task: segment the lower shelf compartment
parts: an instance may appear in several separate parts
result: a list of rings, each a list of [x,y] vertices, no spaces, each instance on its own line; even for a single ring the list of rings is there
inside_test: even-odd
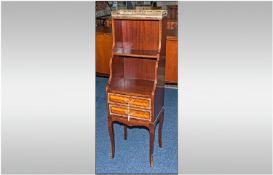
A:
[[[110,85],[109,83],[109,92],[114,93],[122,94],[127,95],[144,96],[149,97],[151,96],[154,89],[154,81],[137,79],[132,79],[116,78],[112,78],[111,83]]]

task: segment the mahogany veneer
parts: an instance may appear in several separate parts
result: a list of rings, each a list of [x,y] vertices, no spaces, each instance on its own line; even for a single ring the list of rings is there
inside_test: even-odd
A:
[[[127,126],[133,127],[138,126],[143,126],[148,128],[150,136],[150,145],[149,152],[150,166],[154,165],[153,157],[154,137],[155,127],[159,122],[159,146],[162,147],[162,131],[164,116],[164,95],[165,73],[166,43],[166,18],[167,12],[163,10],[121,10],[112,12],[112,25],[113,37],[112,56],[110,62],[110,75],[108,83],[106,87],[108,118],[108,125],[112,151],[112,158],[114,158],[115,150],[115,144],[113,122],[124,124],[124,139],[127,140]]]

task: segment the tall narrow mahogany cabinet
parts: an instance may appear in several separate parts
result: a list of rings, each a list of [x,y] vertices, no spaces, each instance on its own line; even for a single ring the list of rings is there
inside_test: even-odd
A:
[[[146,127],[149,131],[150,140],[149,153],[150,166],[154,166],[153,156],[154,138],[156,125],[159,123],[158,135],[159,145],[162,148],[162,131],[164,116],[164,95],[165,73],[166,41],[166,20],[167,12],[164,10],[120,10],[112,12],[112,26],[113,38],[112,57],[110,63],[110,75],[108,83],[106,87],[108,115],[108,126],[111,143],[112,153],[112,158],[114,158],[115,150],[115,144],[113,123],[117,122],[124,125],[124,139],[127,140],[127,126],[132,127]]]

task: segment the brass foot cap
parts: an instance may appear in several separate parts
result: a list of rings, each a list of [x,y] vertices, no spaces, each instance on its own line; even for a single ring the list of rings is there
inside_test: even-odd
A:
[[[150,165],[150,167],[154,167],[154,162],[155,161],[151,160]]]

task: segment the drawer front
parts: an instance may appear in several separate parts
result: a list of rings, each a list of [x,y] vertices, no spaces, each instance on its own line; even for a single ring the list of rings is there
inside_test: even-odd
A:
[[[132,96],[129,96],[117,94],[108,93],[108,102],[111,103],[120,103],[130,107],[137,107],[149,109],[151,108],[151,99],[149,98],[144,98]]]
[[[125,116],[127,117],[128,115],[128,110],[129,112],[128,108],[119,106],[115,106],[109,105],[109,108],[110,114],[118,115]]]
[[[143,119],[150,120],[151,114],[151,112],[149,111],[139,110],[133,109],[129,109],[129,113],[130,117],[134,118]]]
[[[128,104],[130,99],[128,98],[130,97],[126,96],[114,94],[109,93],[108,96],[108,101],[111,102],[121,103]]]
[[[111,115],[117,115],[125,117],[128,117],[128,120],[130,120],[130,118],[142,119],[146,120],[150,120],[151,116],[151,111],[149,110],[137,109],[129,107],[123,106],[121,106],[109,104],[109,110]]]
[[[129,105],[130,106],[140,107],[147,108],[147,109],[151,108],[151,104],[150,99],[146,99],[142,98],[144,99],[136,98],[130,98]]]

